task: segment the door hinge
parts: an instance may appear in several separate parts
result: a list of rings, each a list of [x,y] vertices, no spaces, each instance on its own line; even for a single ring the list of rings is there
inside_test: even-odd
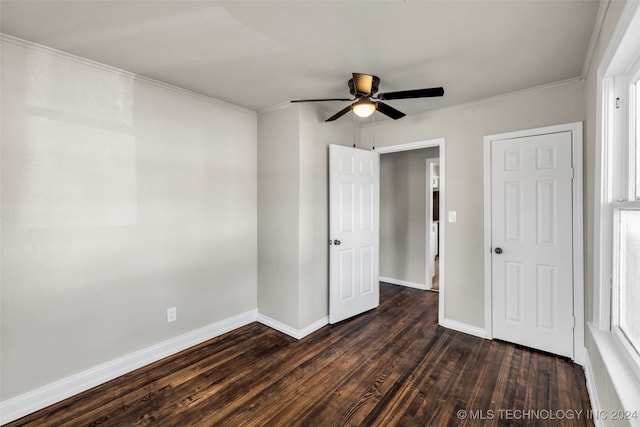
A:
[[[575,170],[572,166],[571,171],[571,179],[574,179],[575,177]]]
[[[571,327],[574,328],[575,328],[576,324],[575,326],[575,318],[573,315],[571,318]]]

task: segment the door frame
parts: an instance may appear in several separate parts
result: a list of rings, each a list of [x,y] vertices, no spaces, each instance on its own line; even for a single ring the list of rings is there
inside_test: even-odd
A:
[[[440,171],[440,210],[439,214],[440,218],[444,218],[445,214],[445,200],[446,196],[445,185],[445,163],[445,138],[438,138],[434,139],[391,145],[380,147],[376,147],[376,151],[381,154],[413,150],[434,147],[439,147]],[[445,250],[445,223],[443,222],[440,226],[439,232],[440,236],[439,243],[440,263],[438,305],[438,321],[441,326],[445,320],[445,298],[446,294],[445,285],[445,265],[446,261]],[[425,263],[427,261],[425,256]]]
[[[575,322],[573,337],[573,360],[577,363],[582,365],[586,364],[586,350],[584,340],[584,275],[583,240],[584,236],[583,219],[583,122],[577,122],[565,124],[483,136],[484,207],[484,255],[485,325],[486,335],[488,339],[493,339],[492,308],[492,283],[491,260],[492,240],[491,181],[491,146],[493,141],[525,137],[562,132],[571,132],[572,162],[573,171],[572,190],[572,205],[573,227],[572,233],[573,255],[573,304]]]

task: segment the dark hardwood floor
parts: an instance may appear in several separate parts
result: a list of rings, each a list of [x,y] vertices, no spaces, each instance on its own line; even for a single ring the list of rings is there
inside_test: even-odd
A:
[[[127,426],[149,425],[178,426],[334,426],[352,425],[387,426],[510,425],[594,425],[586,416],[590,407],[582,368],[568,360],[502,342],[485,340],[437,326],[438,294],[382,284],[380,308],[335,325],[327,326],[299,341],[257,323],[246,326],[121,377],[9,424],[13,426]]]

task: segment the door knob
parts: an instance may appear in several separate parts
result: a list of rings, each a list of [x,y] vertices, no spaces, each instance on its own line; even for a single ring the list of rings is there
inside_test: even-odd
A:
[[[495,248],[495,252],[496,254],[500,254],[504,251],[499,247],[496,247],[498,248]]]
[[[335,244],[333,245],[340,245],[341,243],[341,241],[336,239],[333,243]]]

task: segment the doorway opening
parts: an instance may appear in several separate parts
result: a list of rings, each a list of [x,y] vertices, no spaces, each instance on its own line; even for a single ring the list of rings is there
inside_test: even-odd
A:
[[[425,276],[428,290],[439,292],[439,285],[440,255],[438,250],[439,246],[439,230],[440,226],[439,222],[440,176],[440,162],[439,158],[426,160],[426,194],[425,198],[426,202],[426,223],[427,231],[425,244],[425,248],[428,248],[426,254]]]
[[[439,219],[444,216],[445,176],[445,138],[436,139],[375,148],[381,154],[380,255],[380,281],[393,284],[427,290],[439,290],[439,319],[443,318],[445,293],[444,224],[440,224]],[[394,173],[390,173],[385,162],[393,157],[396,161]],[[409,207],[398,209],[394,218],[390,211],[397,204]],[[401,166],[407,162],[414,165],[404,171]],[[409,208],[422,213],[418,216],[410,213]],[[437,187],[434,192],[433,184],[437,181]],[[389,236],[389,230],[393,232],[395,236]],[[392,195],[385,198],[385,192]]]

